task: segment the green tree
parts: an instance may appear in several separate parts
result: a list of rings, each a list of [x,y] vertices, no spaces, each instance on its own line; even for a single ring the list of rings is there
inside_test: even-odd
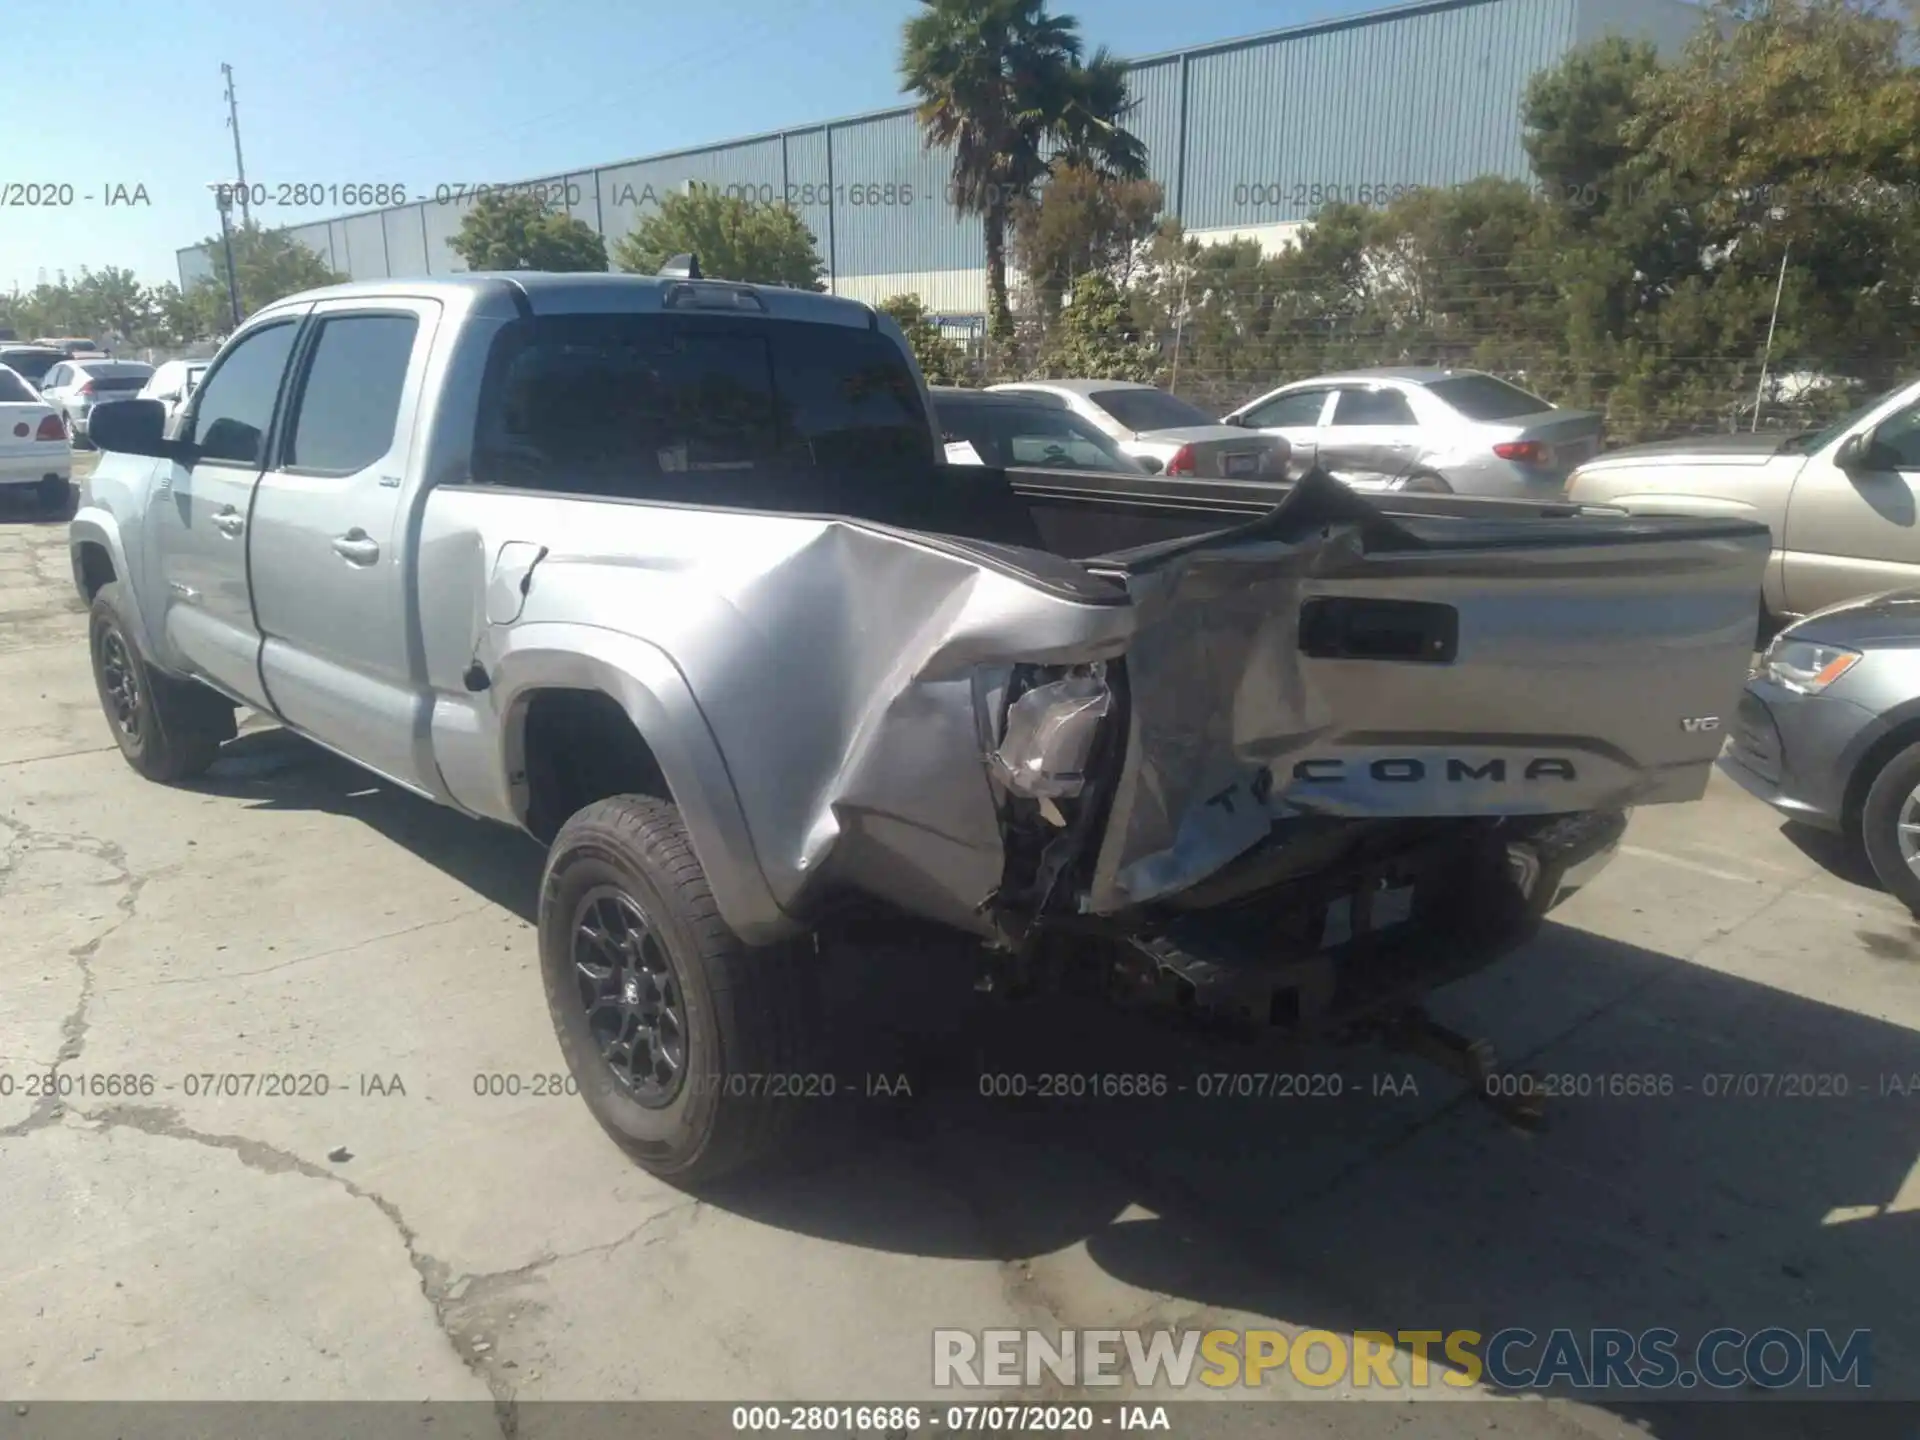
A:
[[[924,305],[917,294],[898,294],[883,300],[876,308],[892,317],[901,327],[923,376],[930,385],[957,385],[965,383],[966,357],[959,346],[943,337],[928,315]]]
[[[950,197],[957,213],[982,221],[988,285],[990,333],[1002,341],[1013,334],[1007,287],[1006,238],[1014,203],[1029,197],[1047,172],[1051,149],[1063,147],[1064,158],[1135,177],[1144,171],[1145,147],[1120,124],[1128,107],[1124,69],[1102,50],[1091,67],[1082,66],[1076,21],[1047,13],[1043,0],[921,0],[922,8],[904,27],[900,69],[905,87],[919,96],[917,114],[927,146],[952,150]]]
[[[1532,77],[1522,105],[1523,143],[1545,198],[1566,208],[1575,228],[1585,229],[1614,202],[1629,198],[1632,177],[1627,168],[1637,151],[1627,132],[1639,109],[1641,92],[1660,72],[1659,52],[1648,42],[1609,36],[1572,52],[1560,65]]]
[[[286,232],[263,229],[257,221],[231,228],[231,237],[242,318],[285,296],[342,282],[348,277],[334,272],[324,258]],[[199,244],[212,265],[212,275],[193,283],[182,298],[197,337],[218,337],[233,329],[222,238],[214,234]]]
[[[1016,204],[1013,216],[1013,257],[1038,301],[1043,315],[1052,319],[1077,275],[1093,271],[1103,272],[1124,288],[1130,281],[1139,249],[1152,237],[1164,198],[1162,188],[1154,181],[1119,179],[1089,166],[1058,164],[1033,198]]]
[[[604,272],[608,269],[605,242],[593,228],[565,213],[563,206],[531,193],[498,191],[480,194],[447,244],[473,271],[503,271]]]
[[[1151,382],[1158,378],[1164,366],[1158,347],[1140,334],[1126,296],[1109,276],[1092,270],[1075,279],[1068,302],[1041,355],[1041,374]]]
[[[814,236],[795,213],[784,205],[760,203],[726,195],[704,185],[663,196],[657,210],[614,245],[614,264],[623,271],[654,275],[673,256],[689,253],[697,256],[704,276],[818,291],[824,271]]]

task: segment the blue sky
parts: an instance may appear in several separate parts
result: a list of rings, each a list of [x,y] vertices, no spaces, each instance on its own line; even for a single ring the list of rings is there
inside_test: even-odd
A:
[[[0,164],[0,202],[18,185],[72,186],[73,204],[54,208],[0,205],[0,291],[111,264],[129,267],[148,283],[177,279],[174,252],[218,227],[207,184],[233,175],[221,63],[233,65],[249,182],[402,183],[414,197],[443,183],[511,181],[902,104],[895,70],[901,25],[918,7],[910,0],[714,0],[676,5],[650,0],[464,0],[446,5],[410,0],[274,0],[246,5],[224,0],[89,0],[84,29],[96,44],[55,44],[30,85],[15,59]],[[1077,16],[1085,42],[1134,57],[1379,7],[1379,0],[1056,0],[1053,9]],[[349,206],[257,211],[270,226],[322,219]],[[144,186],[147,204],[107,204]]]

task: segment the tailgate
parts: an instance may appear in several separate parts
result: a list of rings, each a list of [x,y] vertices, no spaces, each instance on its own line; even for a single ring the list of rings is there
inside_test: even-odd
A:
[[[1132,594],[1140,625],[1125,658],[1131,711],[1127,748],[1096,870],[1093,907],[1106,912],[1185,888],[1264,838],[1275,823],[1303,814],[1368,817],[1537,815],[1693,800],[1702,795],[1747,674],[1769,537],[1764,527],[1742,521],[1528,514],[1390,517],[1316,471],[1267,517],[1239,528],[1106,561]]]

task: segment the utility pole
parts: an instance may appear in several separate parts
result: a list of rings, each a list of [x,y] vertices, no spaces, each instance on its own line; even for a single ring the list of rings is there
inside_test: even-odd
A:
[[[229,64],[222,63],[221,70],[227,81],[226,95],[229,111],[228,124],[233,136],[240,208],[243,227],[250,224],[249,193],[245,176],[237,114],[237,101],[233,85],[233,70]]]
[[[212,190],[219,214],[230,310],[234,330],[239,327],[243,319],[230,222],[231,198],[231,186],[221,182],[214,182],[207,187]]]

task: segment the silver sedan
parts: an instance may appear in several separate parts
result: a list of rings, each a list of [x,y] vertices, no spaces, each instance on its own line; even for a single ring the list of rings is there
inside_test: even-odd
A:
[[[1293,449],[1295,467],[1312,460],[1355,489],[1460,494],[1533,499],[1556,498],[1571,469],[1599,452],[1603,418],[1595,412],[1558,408],[1545,399],[1481,371],[1428,368],[1380,368],[1327,375],[1279,387],[1223,417],[1226,424],[1285,438]]]
[[[1256,435],[1220,423],[1190,403],[1148,384],[1111,380],[1067,379],[1008,383],[987,387],[991,392],[1050,395],[1118,444],[1121,451],[1151,471],[1174,477],[1277,480],[1287,478],[1289,451],[1281,437]]]

